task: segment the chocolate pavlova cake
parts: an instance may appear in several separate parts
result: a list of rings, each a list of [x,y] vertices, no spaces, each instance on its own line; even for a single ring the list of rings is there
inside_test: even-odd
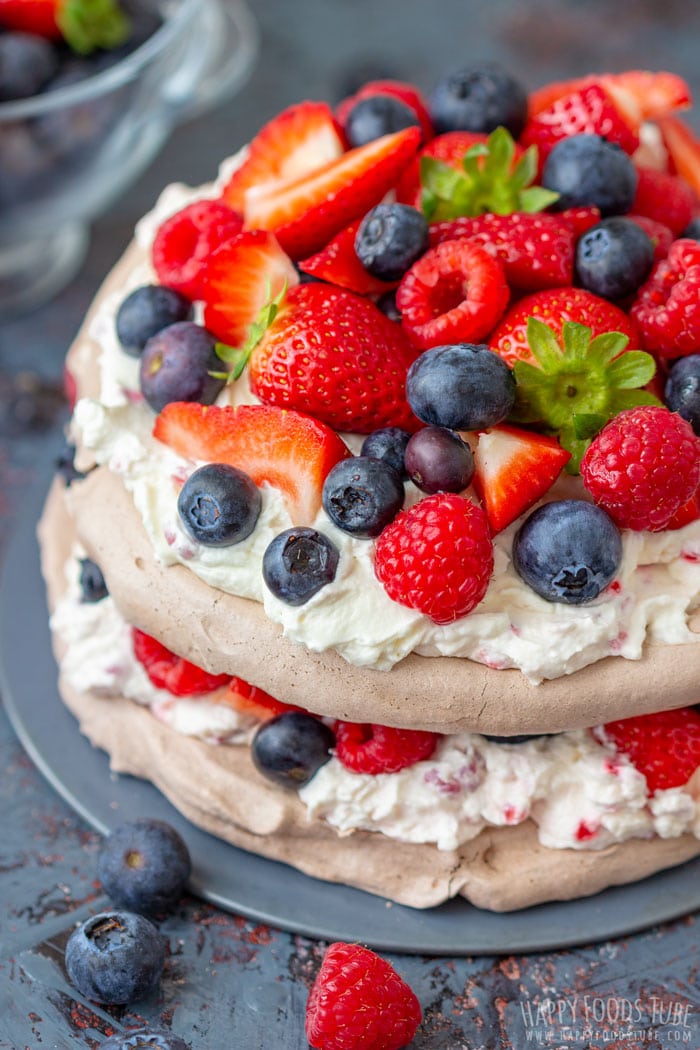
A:
[[[691,103],[686,84],[665,72],[597,75],[525,93],[506,73],[487,66],[444,78],[428,105],[410,84],[374,81],[333,111],[324,103],[302,102],[280,113],[204,188],[168,187],[99,293],[67,360],[76,400],[70,428],[78,474],[56,480],[39,530],[63,697],[94,744],[110,752],[113,768],[151,779],[192,821],[244,848],[420,908],[459,894],[496,911],[586,895],[700,854],[700,500],[700,245],[695,239],[700,146],[675,112]]]

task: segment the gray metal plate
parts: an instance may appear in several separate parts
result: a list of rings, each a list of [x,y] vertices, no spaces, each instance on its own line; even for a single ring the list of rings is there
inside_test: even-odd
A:
[[[103,833],[134,815],[147,815],[171,822],[186,839],[195,863],[191,891],[222,908],[283,929],[326,940],[358,941],[386,951],[458,956],[543,950],[587,943],[629,933],[700,908],[700,858],[628,887],[613,888],[588,899],[543,905],[503,916],[477,909],[460,899],[427,911],[413,910],[355,890],[314,880],[289,867],[242,851],[191,826],[150,783],[110,773],[107,755],[93,748],[78,730],[76,721],[59,700],[35,536],[36,526],[47,485],[46,476],[35,484],[17,521],[17,529],[5,556],[0,591],[0,682],[9,717],[27,752],[56,791],[90,824]]]

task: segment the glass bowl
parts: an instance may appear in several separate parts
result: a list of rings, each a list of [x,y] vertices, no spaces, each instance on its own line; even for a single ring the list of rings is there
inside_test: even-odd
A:
[[[239,88],[252,70],[257,51],[257,29],[245,5],[237,0],[170,0],[165,6],[152,0],[162,19],[162,24],[142,45],[108,67],[80,81],[29,99],[0,103],[0,316],[24,311],[51,297],[75,275],[85,255],[89,221],[105,210],[148,165],[178,122],[195,116]]]

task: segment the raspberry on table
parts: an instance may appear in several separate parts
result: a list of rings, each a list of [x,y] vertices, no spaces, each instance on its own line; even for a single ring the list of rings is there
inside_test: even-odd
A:
[[[700,342],[700,242],[687,238],[681,238],[672,244],[666,259],[658,263],[641,289],[630,309],[630,316],[638,326],[644,348],[665,357],[672,358],[697,353]]]
[[[336,740],[335,754],[339,761],[352,772],[370,774],[395,773],[420,761],[429,759],[433,754],[439,738],[439,734],[423,731],[393,728],[375,724],[361,724],[338,721],[335,726]]]
[[[687,707],[679,709],[643,715],[607,723],[604,727],[605,734],[615,745],[619,751],[627,755],[635,767],[646,777],[649,793],[685,785],[700,765],[700,712],[697,708]]]
[[[378,538],[375,553],[375,573],[390,597],[400,604],[419,610],[439,624],[447,624],[472,611],[485,595],[493,569],[493,551],[488,522],[484,511],[460,494],[438,493],[426,497],[410,508],[400,513]]]
[[[646,405],[624,411],[607,424],[591,443],[581,462],[581,475],[585,486],[599,505],[603,507],[620,527],[636,530],[660,531],[665,529],[678,510],[692,497],[700,481],[700,442],[687,421],[662,406]]]
[[[421,1007],[415,994],[388,961],[362,946],[336,942],[329,946],[309,996],[306,1013],[306,1036],[311,1046],[317,1050],[400,1050],[412,1041],[422,1018]]]

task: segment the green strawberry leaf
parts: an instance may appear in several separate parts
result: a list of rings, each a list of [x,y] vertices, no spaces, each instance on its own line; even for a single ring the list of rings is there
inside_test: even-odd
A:
[[[219,359],[232,366],[227,373],[209,373],[216,378],[225,378],[229,384],[237,380],[243,373],[253,351],[277,316],[287,293],[287,281],[285,280],[281,289],[277,296],[271,298],[271,285],[268,278],[265,303],[250,326],[246,339],[242,347],[238,348],[222,343],[215,343],[215,352]]]
[[[126,42],[131,31],[131,22],[116,0],[65,0],[57,5],[56,21],[63,37],[73,51],[82,55],[87,55],[98,49],[114,49]]]
[[[572,421],[573,433],[576,439],[591,439],[603,428],[608,421],[607,415],[600,413],[592,413],[586,414],[580,413],[574,415]]]
[[[618,388],[627,389],[637,388],[646,385],[654,376],[656,369],[655,361],[647,353],[640,351],[629,351],[611,362],[607,373],[613,379],[614,383]]]
[[[527,340],[531,351],[545,375],[549,373],[554,374],[559,368],[563,357],[561,348],[554,333],[546,324],[532,315],[527,322]],[[537,381],[533,375],[530,380]]]
[[[538,186],[527,187],[518,193],[518,208],[516,210],[531,214],[541,212],[558,200],[560,194]]]

